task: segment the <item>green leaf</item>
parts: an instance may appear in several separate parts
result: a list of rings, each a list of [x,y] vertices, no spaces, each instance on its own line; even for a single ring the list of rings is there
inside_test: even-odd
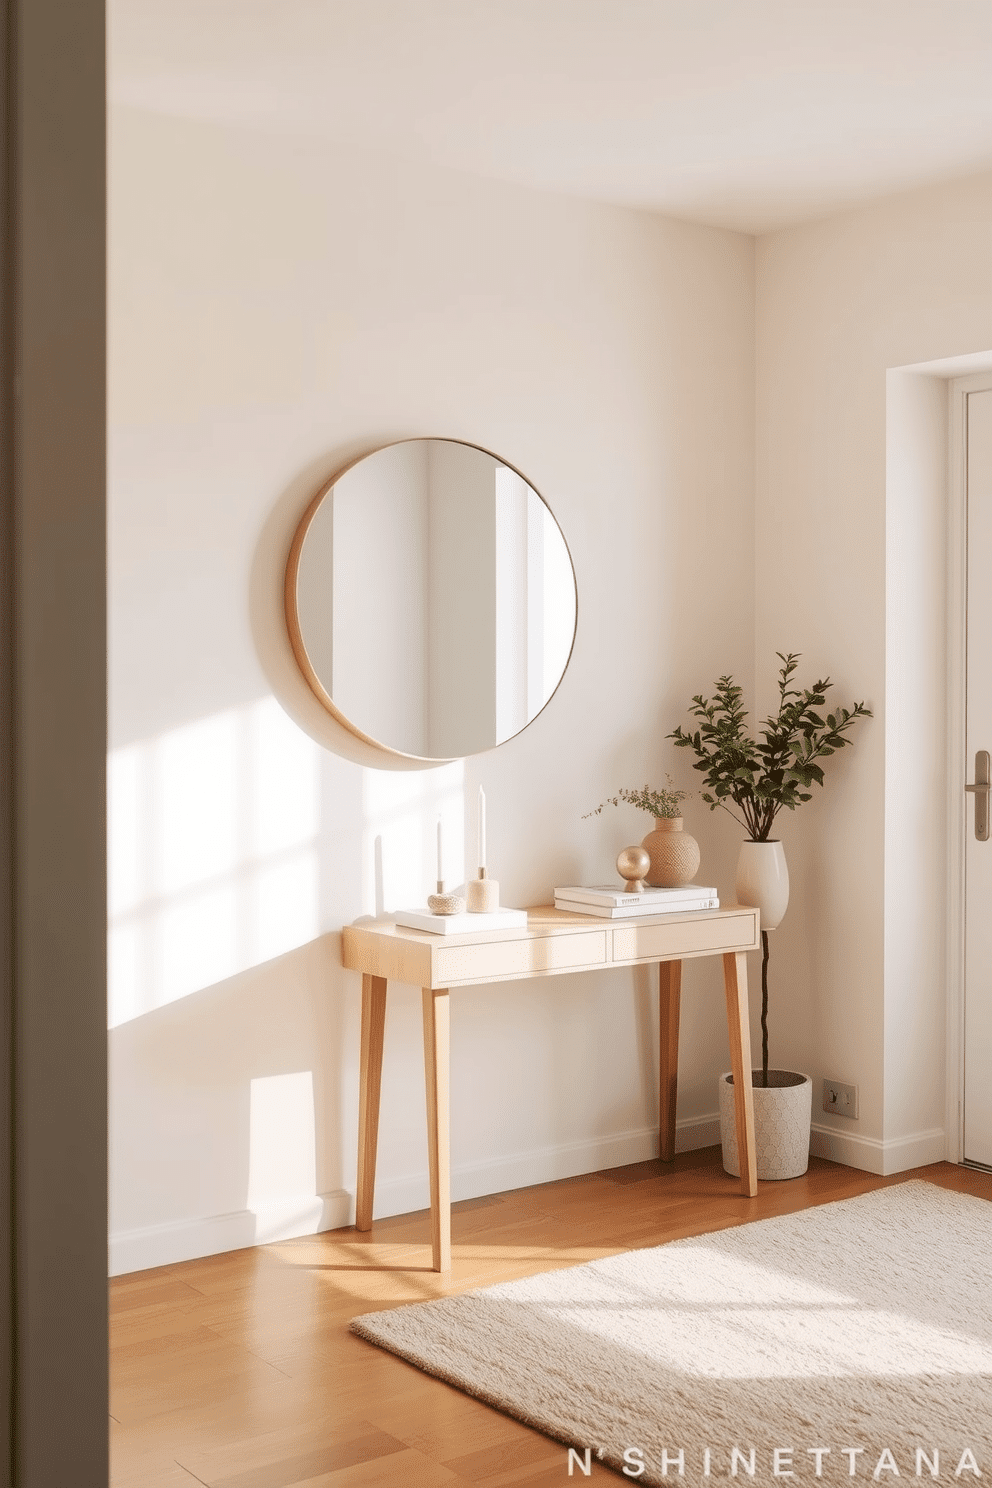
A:
[[[812,786],[824,784],[823,770],[815,762],[854,742],[846,735],[857,718],[873,716],[863,701],[837,708],[825,717],[820,713],[832,684],[829,677],[819,679],[803,690],[792,684],[800,661],[799,653],[779,653],[778,712],[762,719],[754,735],[749,733],[742,689],[729,673],[718,677],[711,697],[695,694],[688,713],[699,720],[699,727],[690,735],[679,725],[668,735],[677,747],[690,748],[696,757],[692,767],[703,775],[708,792],[701,797],[712,809],[719,804],[729,811],[728,799],[740,808],[746,829],[757,838],[768,837],[776,813],[812,799]]]

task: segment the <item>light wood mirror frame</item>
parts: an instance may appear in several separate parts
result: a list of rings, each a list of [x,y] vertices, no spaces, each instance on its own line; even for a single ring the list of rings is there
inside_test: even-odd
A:
[[[430,765],[496,748],[530,725],[556,693],[571,658],[576,633],[577,601],[574,567],[562,530],[544,499],[520,471],[482,446],[458,440],[411,438],[380,446],[349,462],[322,483],[307,507],[293,536],[285,576],[285,610],[290,643],[303,677],[322,706],[353,735],[394,758]]]

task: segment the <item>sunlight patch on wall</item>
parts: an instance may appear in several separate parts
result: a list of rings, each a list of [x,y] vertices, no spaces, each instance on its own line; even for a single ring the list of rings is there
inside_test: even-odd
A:
[[[473,841],[466,855],[463,759],[429,771],[392,772],[367,770],[364,774],[363,805],[363,909],[371,914],[425,905],[427,895],[434,892],[437,874],[437,821],[441,818],[444,846],[444,874],[449,891],[464,882],[467,856],[471,860],[475,850]]]
[[[256,1244],[293,1233],[311,1233],[322,1215],[322,1204],[316,1193],[315,1111],[312,1071],[304,1071],[251,1079],[250,1089],[249,1172],[246,1206],[255,1216]]]
[[[241,709],[232,709],[113,753],[109,762],[109,1021],[111,1028],[309,941],[318,934],[319,750],[270,698]]]

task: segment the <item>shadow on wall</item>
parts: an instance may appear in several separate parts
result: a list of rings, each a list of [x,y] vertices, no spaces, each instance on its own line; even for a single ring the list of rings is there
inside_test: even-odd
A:
[[[262,963],[364,913],[377,913],[422,902],[435,876],[436,820],[444,820],[448,881],[463,878],[463,765],[461,760],[434,770],[399,774],[351,768],[351,791],[323,788],[327,754],[289,719],[273,697],[206,718],[114,752],[109,765],[109,1026],[114,1027]],[[347,849],[339,866],[334,848]]]
[[[273,698],[204,719],[120,750],[110,760],[110,981],[111,1135],[113,1271],[128,1270],[343,1224],[349,1220],[354,1094],[346,1071],[357,1061],[358,991],[340,967],[336,929],[358,916],[422,901],[435,876],[436,819],[445,820],[449,877],[461,875],[464,808],[461,763],[407,775],[364,770],[331,757],[297,728]]]
[[[112,1028],[307,942],[318,934],[318,837],[320,829],[319,750],[291,724],[272,699],[231,709],[113,753],[109,773],[109,1023]]]
[[[315,1230],[339,1221],[319,1195],[340,1189],[342,1156],[338,1144],[343,1057],[349,1023],[334,938],[327,936],[281,958],[116,1027],[110,1034],[111,1144],[111,1270],[115,1273]]]

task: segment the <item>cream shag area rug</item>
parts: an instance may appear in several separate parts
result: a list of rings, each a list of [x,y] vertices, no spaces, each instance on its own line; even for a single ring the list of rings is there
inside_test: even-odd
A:
[[[596,1459],[643,1484],[700,1483],[709,1477],[890,1481],[897,1476],[954,1483],[992,1479],[992,1202],[910,1180],[863,1196],[440,1300],[367,1315],[351,1323],[358,1334],[564,1443],[562,1475],[581,1478]]]

